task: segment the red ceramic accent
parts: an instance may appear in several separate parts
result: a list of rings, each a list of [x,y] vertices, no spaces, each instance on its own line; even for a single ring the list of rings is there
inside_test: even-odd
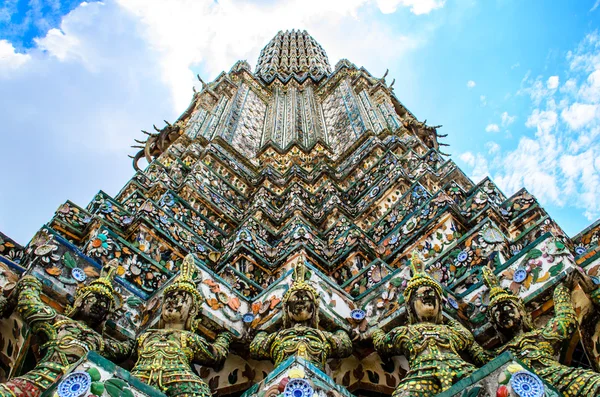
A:
[[[278,388],[278,391],[281,393],[283,393],[288,382],[289,382],[289,378],[287,376],[280,381]]]
[[[496,397],[508,397],[509,395],[509,389],[504,385],[500,385],[497,390],[496,395]]]

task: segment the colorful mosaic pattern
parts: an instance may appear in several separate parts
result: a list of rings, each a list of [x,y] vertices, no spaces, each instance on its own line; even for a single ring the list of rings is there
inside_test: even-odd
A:
[[[505,351],[525,363],[528,371],[542,380],[546,394],[584,395],[597,392],[596,370],[600,370],[600,247],[600,226],[597,222],[571,239],[524,188],[509,198],[488,178],[474,184],[441,149],[443,134],[419,120],[399,101],[385,76],[376,76],[344,59],[332,68],[322,47],[305,31],[280,32],[262,51],[255,72],[242,60],[194,93],[190,106],[177,120],[144,136],[134,157],[135,174],[114,197],[100,190],[86,206],[66,201],[24,247],[0,233],[0,309],[7,318],[0,321],[2,378],[13,378],[1,386],[4,395],[39,395],[43,389],[56,390],[58,375],[72,372],[75,361],[96,352],[131,370],[138,362],[133,374],[169,395],[283,394],[299,367],[315,376],[293,389],[321,395],[348,396],[362,392],[392,394],[399,386],[415,381],[422,395],[477,395],[485,385],[471,382],[489,356],[472,347],[478,342],[492,355]],[[441,316],[433,325],[414,321],[409,303],[412,257],[422,262],[422,271],[439,285]],[[485,284],[484,268],[489,268],[487,280],[514,298],[527,320],[527,330],[509,341],[489,322],[493,288]],[[92,327],[72,309],[90,303],[81,295],[105,276],[103,267],[113,263],[107,312],[100,327]],[[165,328],[164,303],[173,291],[179,291],[184,273],[189,295],[194,297],[192,314],[181,329]],[[100,383],[119,395],[142,395],[134,377],[108,382],[109,370],[89,389],[102,395]],[[443,352],[424,358],[424,341],[440,348],[427,334],[436,332],[443,341]],[[287,302],[300,277],[310,287],[302,294],[308,302]],[[525,391],[495,378],[487,378],[499,393]],[[62,351],[65,336],[83,343],[76,355]],[[136,358],[127,357],[137,339]],[[424,366],[440,369],[433,378]],[[572,293],[576,311],[566,303]],[[297,276],[299,261],[305,272]]]

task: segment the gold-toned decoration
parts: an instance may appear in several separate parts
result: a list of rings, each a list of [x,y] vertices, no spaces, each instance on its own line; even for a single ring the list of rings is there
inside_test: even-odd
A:
[[[79,287],[76,293],[75,301],[67,316],[58,313],[41,299],[42,284],[34,277],[30,275],[25,276],[19,281],[17,310],[23,319],[31,328],[33,332],[48,341],[41,346],[42,357],[34,369],[21,376],[0,385],[0,397],[38,397],[56,381],[69,367],[90,351],[95,351],[112,360],[119,362],[125,359],[131,352],[132,342],[120,341],[94,329],[102,329],[106,318],[114,308],[114,290],[111,284],[113,272],[111,270],[114,263],[104,268],[102,277],[92,282],[87,286]]]
[[[117,306],[119,295],[115,290],[112,285],[119,263],[117,259],[113,259],[106,265],[102,269],[100,277],[92,281],[87,285],[77,288],[72,305],[68,305],[65,310],[65,315],[69,317],[73,316],[81,305],[83,301],[93,294],[106,297],[110,303],[109,311],[113,311]]]
[[[436,281],[420,269],[417,257],[413,254],[411,262],[414,274],[409,282],[405,292],[407,309],[409,316],[409,325],[397,327],[387,333],[379,329],[374,330],[372,335],[375,348],[382,357],[388,357],[404,354],[408,360],[410,369],[395,391],[393,396],[404,397],[429,397],[445,391],[458,381],[466,377],[476,369],[474,365],[464,361],[460,354],[467,354],[479,365],[484,364],[489,358],[481,347],[476,343],[472,334],[456,320],[444,319],[442,315],[442,288]]]
[[[161,317],[157,328],[146,330],[137,339],[137,361],[131,373],[148,384],[157,388],[169,396],[186,397],[208,397],[213,396],[208,386],[192,369],[191,362],[195,361],[204,365],[219,365],[227,356],[232,336],[229,332],[221,332],[213,342],[209,342],[194,332],[193,328],[203,298],[196,289],[193,277],[195,269],[193,254],[188,254],[181,265],[179,277],[164,290]]]
[[[289,357],[294,356],[300,357],[317,365],[321,368],[325,367],[328,358],[339,357],[347,357],[352,351],[352,343],[347,333],[342,330],[331,332],[318,329],[319,295],[315,288],[305,279],[306,273],[305,261],[304,257],[300,257],[294,269],[294,281],[283,297],[282,305],[283,315],[283,329],[272,333],[261,331],[254,338],[250,345],[250,355],[257,359],[271,359],[276,366]]]
[[[534,328],[528,321],[529,315],[525,309],[521,299],[502,289],[490,269],[485,272],[484,281],[494,295],[488,308],[488,317],[504,341],[501,347],[496,349],[497,355],[508,350],[565,396],[574,397],[595,396],[600,395],[600,374],[587,370],[569,367],[558,362],[559,349],[562,342],[571,338],[577,327],[577,317],[572,305],[569,291],[563,283],[555,286],[553,298],[555,315],[542,328]]]

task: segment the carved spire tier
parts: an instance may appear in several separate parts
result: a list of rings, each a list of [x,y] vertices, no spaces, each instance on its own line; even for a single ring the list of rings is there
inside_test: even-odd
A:
[[[292,30],[290,31],[280,32],[263,48],[258,59],[256,70],[256,75],[265,81],[270,83],[277,77],[284,81],[294,75],[298,78],[303,78],[306,74],[316,80],[318,80],[330,74],[331,70],[327,55],[321,46],[306,31]]]

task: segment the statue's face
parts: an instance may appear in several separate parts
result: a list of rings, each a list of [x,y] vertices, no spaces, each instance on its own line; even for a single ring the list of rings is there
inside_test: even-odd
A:
[[[308,321],[313,318],[315,312],[315,308],[312,295],[306,291],[300,290],[293,293],[287,301],[289,317],[295,322],[299,323]]]
[[[110,310],[111,301],[107,296],[95,293],[90,293],[86,298],[82,300],[81,313],[81,317],[87,319],[92,323],[96,323],[104,321]]]
[[[162,309],[162,319],[166,324],[185,323],[188,319],[192,309],[193,297],[188,293],[184,291],[175,291],[165,296]]]
[[[501,331],[505,331],[514,332],[520,330],[522,326],[523,320],[521,313],[515,303],[511,301],[506,301],[498,304],[492,308],[492,320],[497,328]]]
[[[412,297],[414,309],[417,317],[420,322],[429,322],[434,321],[437,319],[440,312],[440,298],[437,292],[433,287],[427,286],[422,286],[415,291]]]

